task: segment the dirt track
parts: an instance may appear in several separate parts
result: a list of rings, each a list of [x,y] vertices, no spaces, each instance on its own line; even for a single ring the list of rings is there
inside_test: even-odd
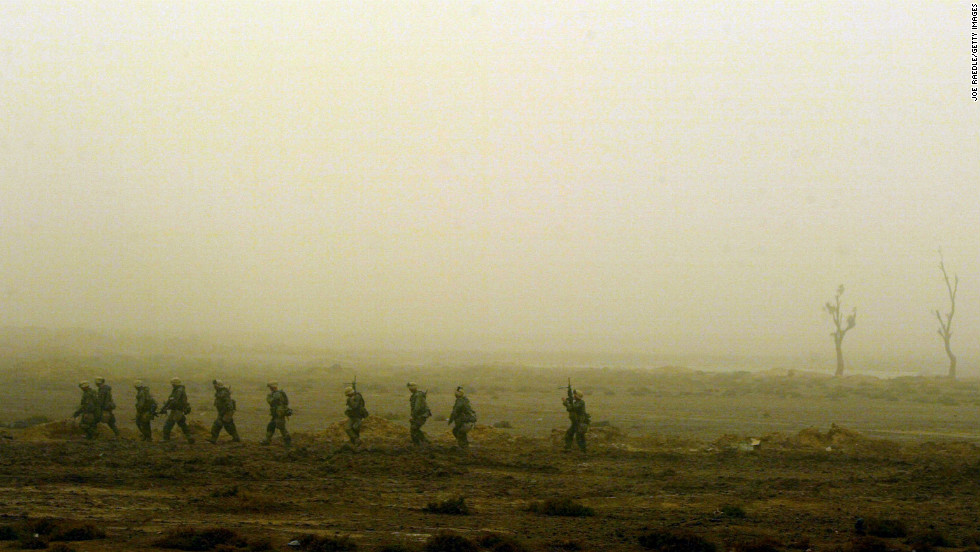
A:
[[[512,437],[504,431],[482,428],[473,434],[474,448],[467,456],[455,452],[440,433],[433,448],[423,453],[408,447],[402,426],[373,417],[364,429],[368,448],[356,454],[344,448],[336,426],[315,434],[297,434],[292,450],[249,443],[185,444],[181,438],[166,444],[102,439],[90,443],[54,424],[10,433],[0,444],[0,522],[12,524],[26,516],[93,521],[107,530],[107,538],[70,544],[76,550],[141,550],[173,527],[225,527],[252,538],[269,537],[275,549],[289,549],[285,543],[303,533],[346,534],[363,550],[394,542],[416,547],[431,535],[447,529],[473,537],[491,531],[512,535],[531,549],[544,550],[575,541],[585,550],[641,550],[637,538],[650,528],[685,528],[727,548],[748,540],[775,543],[778,549],[827,550],[850,546],[856,517],[897,519],[907,525],[910,536],[933,529],[961,548],[980,545],[980,518],[975,497],[980,496],[980,449],[968,443],[900,444],[867,438],[842,428],[767,436],[756,451],[734,435],[703,443],[653,435],[628,438],[613,428],[595,428],[589,455],[560,453],[553,440]],[[571,498],[597,511],[594,517],[545,516],[526,511],[531,502],[558,497]],[[473,515],[453,516],[423,512],[427,502],[463,496]],[[892,548],[909,549],[904,539],[890,539]]]

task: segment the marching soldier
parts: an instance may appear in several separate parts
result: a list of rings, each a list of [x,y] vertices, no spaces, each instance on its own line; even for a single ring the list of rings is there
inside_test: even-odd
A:
[[[277,428],[282,435],[284,446],[288,447],[291,446],[291,437],[286,427],[286,418],[292,415],[292,411],[289,407],[288,398],[284,391],[278,389],[278,383],[273,381],[267,384],[270,391],[266,399],[270,407],[270,411],[271,419],[267,426],[266,438],[260,443],[267,446],[270,442]]]
[[[118,438],[120,434],[113,411],[116,406],[112,398],[112,391],[111,386],[105,383],[105,378],[97,376],[94,380],[98,390],[97,392],[100,412],[99,422],[104,423],[113,431],[114,435]]]
[[[149,389],[145,386],[141,380],[135,380],[134,385],[137,391],[136,400],[136,424],[141,435],[141,440],[149,442],[152,441],[151,420],[157,416],[157,404],[151,395]]]
[[[411,393],[410,400],[410,436],[414,445],[421,446],[429,442],[425,434],[421,429],[431,415],[431,412],[426,403],[426,392],[419,390],[417,384],[413,382],[408,382],[407,387]]]
[[[160,411],[160,414],[168,414],[163,427],[163,441],[169,441],[172,429],[175,424],[179,426],[182,432],[189,443],[193,444],[194,440],[186,421],[186,415],[191,412],[191,408],[189,404],[184,385],[180,378],[171,378],[172,390],[167,400]]]
[[[207,440],[214,444],[217,440],[222,428],[224,428],[231,437],[233,442],[240,442],[240,440],[233,417],[236,410],[236,403],[231,397],[230,389],[219,380],[215,379],[212,383],[215,390],[215,394],[214,405],[217,412],[217,417],[212,425],[211,432],[211,437]]]
[[[590,422],[590,417],[588,413],[587,415],[585,402],[583,399],[584,395],[581,391],[575,390],[570,396],[562,399],[562,402],[569,414],[571,424],[565,435],[565,452],[571,451],[573,438],[581,451],[586,453],[586,443],[585,436],[588,430]]]
[[[475,426],[477,419],[475,412],[472,407],[461,386],[458,386],[455,392],[456,399],[450,416],[448,420],[449,425],[455,423],[452,432],[460,449],[465,450],[468,448],[468,432],[472,430]]]
[[[347,386],[344,391],[347,398],[345,413],[348,419],[344,428],[352,446],[357,447],[361,445],[360,433],[362,422],[368,415],[362,395],[351,386]]]
[[[81,402],[79,408],[73,413],[73,418],[80,417],[79,426],[85,433],[86,439],[90,440],[95,438],[97,434],[97,427],[99,412],[99,402],[98,395],[95,391],[91,389],[88,381],[83,381],[78,384],[82,392]]]

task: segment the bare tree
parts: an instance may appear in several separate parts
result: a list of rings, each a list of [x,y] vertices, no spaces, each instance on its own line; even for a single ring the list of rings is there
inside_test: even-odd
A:
[[[845,334],[856,325],[856,306],[846,320],[846,326],[842,325],[844,321],[841,310],[841,297],[844,292],[844,287],[842,283],[837,290],[834,304],[828,301],[823,308],[832,316],[836,330],[830,334],[833,338],[835,343],[837,364],[835,376],[843,376],[844,364],[842,350],[842,344]]]
[[[958,275],[954,275],[954,282],[952,286],[944,265],[944,259],[940,250],[940,262],[939,267],[942,272],[950,300],[951,305],[949,310],[944,319],[937,308],[934,312],[941,326],[937,331],[943,340],[946,353],[949,359],[949,366],[948,377],[956,379],[956,366],[957,360],[950,347],[951,333],[951,323],[955,310],[955,299],[958,287]]]

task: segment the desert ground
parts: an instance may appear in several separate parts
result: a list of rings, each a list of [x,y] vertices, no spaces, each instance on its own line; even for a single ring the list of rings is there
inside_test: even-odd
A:
[[[110,357],[80,359],[5,359],[0,439],[0,550],[48,546],[52,550],[529,550],[798,551],[980,550],[980,381],[931,377],[842,377],[799,370],[710,372],[668,366],[654,369],[525,367],[504,365],[374,366],[303,360]],[[135,441],[132,379],[142,377],[162,404],[174,375],[184,378],[193,409],[189,417],[198,442],[188,445],[177,430],[171,443],[158,442],[162,418],[154,421],[154,444]],[[79,400],[77,381],[103,375],[113,387],[123,439],[115,439],[103,425],[98,440],[86,441],[70,417]],[[560,402],[568,379],[584,393],[592,419],[588,454],[561,452],[561,436],[568,422]],[[259,445],[268,418],[264,382],[275,378],[291,398],[293,447]],[[224,433],[216,446],[203,440],[213,418],[211,377],[219,377],[230,386],[239,409],[236,419],[244,443],[232,443]],[[465,386],[480,419],[468,454],[455,450],[446,420],[457,384]],[[371,414],[364,426],[362,450],[347,448],[342,428],[345,384],[355,376]],[[434,416],[425,427],[433,445],[419,451],[408,444],[408,380],[426,389]]]

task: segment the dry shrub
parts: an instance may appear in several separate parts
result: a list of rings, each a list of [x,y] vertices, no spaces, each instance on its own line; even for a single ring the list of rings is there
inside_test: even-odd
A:
[[[907,533],[905,524],[901,520],[873,518],[865,519],[865,533],[873,537],[890,538],[898,538],[905,537]]]
[[[356,544],[347,536],[322,536],[311,534],[304,534],[296,539],[300,544],[298,549],[309,552],[354,552],[357,548]]]
[[[77,550],[63,543],[58,543],[49,547],[50,552],[77,552]]]
[[[917,551],[922,552],[928,552],[939,547],[952,547],[953,543],[945,535],[935,528],[931,528],[923,532],[918,533],[908,538],[906,542]]]
[[[480,536],[477,540],[477,545],[481,548],[489,550],[493,552],[529,552],[529,549],[523,544],[512,537],[496,533],[488,533]]]
[[[18,539],[18,531],[14,526],[10,525],[2,525],[0,528],[0,541],[10,541]]]
[[[468,515],[471,513],[470,508],[466,505],[464,497],[460,496],[438,502],[430,502],[427,506],[423,508],[423,512],[431,513],[453,515]]]
[[[580,504],[569,498],[553,498],[542,501],[536,501],[529,504],[528,510],[538,514],[552,516],[579,517],[588,517],[595,516],[595,511],[591,508]]]
[[[890,552],[890,548],[886,542],[879,538],[871,536],[866,536],[853,539],[850,544],[849,552]]]
[[[106,537],[105,531],[92,523],[70,522],[58,525],[51,534],[50,541],[80,541],[102,539]]]
[[[172,531],[152,543],[155,548],[168,548],[189,551],[206,551],[214,549],[221,545],[228,545],[234,547],[242,547],[247,546],[247,541],[235,532],[225,528],[209,528],[200,530],[184,527]]]
[[[691,533],[668,530],[658,530],[646,534],[639,537],[639,544],[645,548],[659,552],[716,552],[717,548],[715,544]]]
[[[736,518],[741,519],[746,517],[746,513],[744,509],[738,505],[734,505],[728,504],[722,506],[720,510],[721,514],[726,517],[731,518]]]
[[[42,538],[33,534],[30,534],[23,537],[18,543],[17,547],[21,549],[35,550],[36,549],[48,549],[48,543]]]
[[[440,533],[429,538],[423,546],[423,552],[478,552],[478,547],[474,542],[462,536],[448,533]]]

